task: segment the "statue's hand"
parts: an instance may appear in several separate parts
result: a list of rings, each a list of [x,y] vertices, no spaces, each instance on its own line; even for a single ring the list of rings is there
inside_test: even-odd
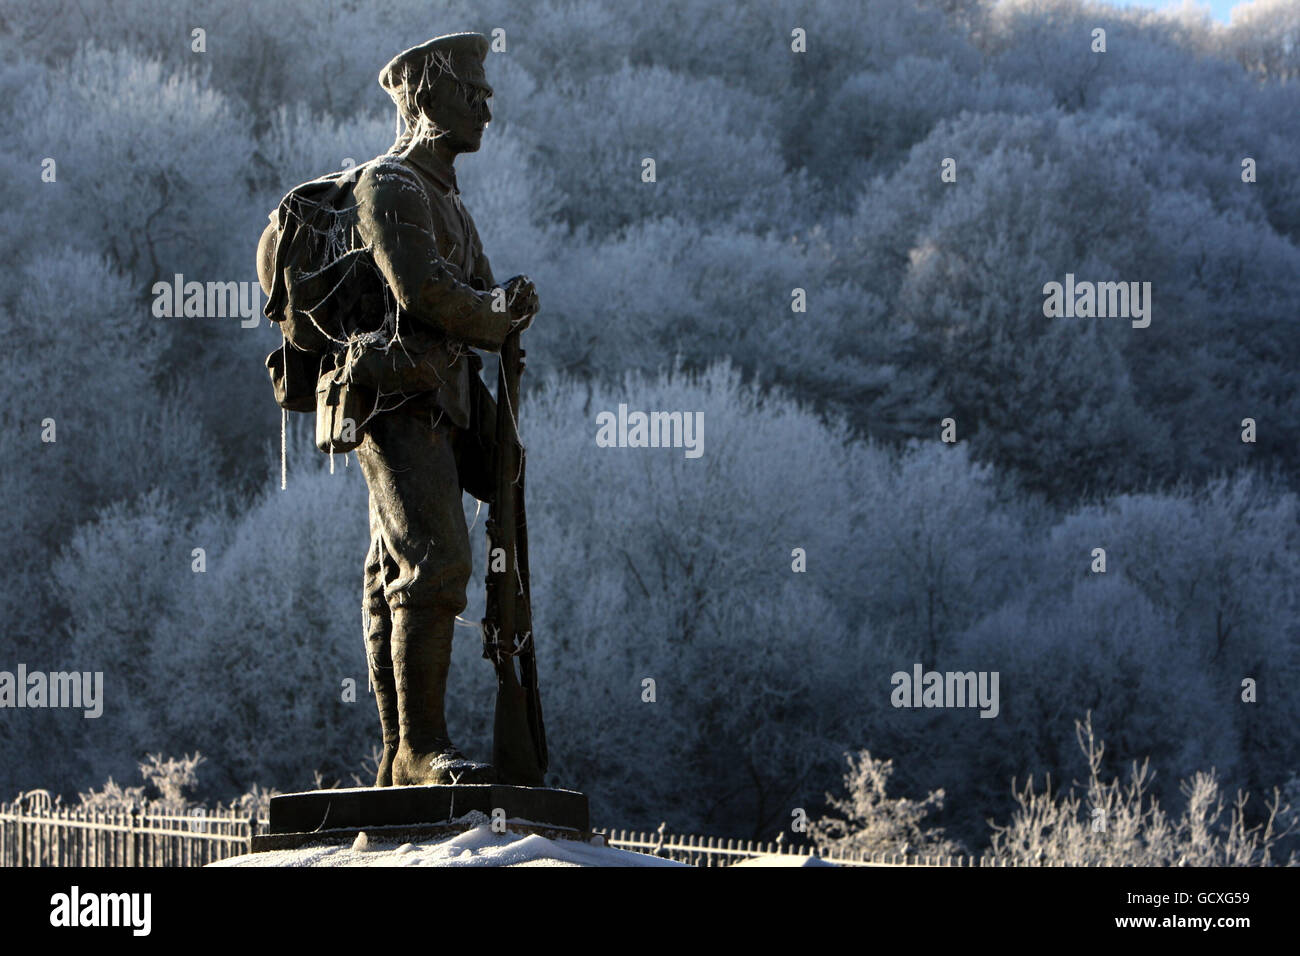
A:
[[[511,331],[522,331],[529,327],[539,308],[538,298],[535,286],[526,275],[513,276],[505,285],[507,308],[512,320]]]

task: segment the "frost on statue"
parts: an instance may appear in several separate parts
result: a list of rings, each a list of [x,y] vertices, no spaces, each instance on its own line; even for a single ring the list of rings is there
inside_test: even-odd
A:
[[[317,414],[316,445],[328,453],[355,451],[369,489],[370,549],[365,563],[363,617],[370,676],[378,705],[384,751],[375,786],[501,783],[540,786],[547,758],[533,651],[523,493],[523,451],[514,428],[522,354],[518,341],[539,307],[534,285],[523,275],[497,286],[473,222],[459,196],[453,164],[458,154],[476,151],[491,116],[484,64],[489,44],[481,34],[461,33],[437,38],[399,54],[380,71],[379,82],[397,106],[399,135],[388,152],[362,165],[301,184],[283,198],[261,238],[257,254],[259,278],[268,298],[266,314],[283,332],[284,342],[266,361],[277,400],[283,410]],[[491,505],[484,653],[497,668],[498,692],[492,765],[466,759],[449,739],[443,711],[455,618],[465,608],[472,553],[462,507],[462,490]],[[474,347],[501,354],[497,402],[479,377],[482,363]]]

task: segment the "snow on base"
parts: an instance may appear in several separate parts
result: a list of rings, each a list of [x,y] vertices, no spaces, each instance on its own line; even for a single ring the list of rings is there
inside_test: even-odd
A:
[[[729,865],[733,867],[795,867],[799,868],[814,867],[835,867],[835,864],[815,856],[807,856],[796,854],[762,854]]]
[[[611,848],[596,842],[589,843],[565,839],[551,840],[535,834],[495,833],[488,824],[482,824],[454,836],[400,844],[369,836],[351,845],[319,846],[248,854],[209,864],[214,867],[278,867],[425,866],[453,867],[476,866],[548,866],[573,867],[686,866],[681,863],[638,853]]]

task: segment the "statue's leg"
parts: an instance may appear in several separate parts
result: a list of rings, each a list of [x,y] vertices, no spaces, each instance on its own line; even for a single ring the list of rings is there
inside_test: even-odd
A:
[[[465,760],[450,741],[445,721],[445,695],[456,616],[464,609],[472,561],[453,446],[453,429],[445,423],[432,426],[428,418],[392,412],[373,419],[358,456],[371,491],[383,549],[387,556],[384,590],[391,618],[391,658],[396,689],[399,742],[392,766],[393,785],[490,782],[492,768]]]
[[[365,566],[362,610],[364,634],[370,679],[378,708],[382,738],[382,749],[375,786],[392,786],[392,764],[399,744],[399,725],[396,687],[391,654],[391,614],[384,591],[385,567],[388,562],[374,502],[371,495],[370,512],[371,542]]]

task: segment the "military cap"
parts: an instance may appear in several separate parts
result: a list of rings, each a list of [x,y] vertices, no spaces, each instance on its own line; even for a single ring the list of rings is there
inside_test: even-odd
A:
[[[492,89],[485,78],[484,61],[489,50],[489,41],[480,33],[465,32],[440,36],[398,54],[384,67],[379,76],[379,84],[396,100],[408,94],[412,85],[418,86],[427,68],[429,81],[435,79],[444,70],[450,68],[459,82],[484,89],[491,95]]]

